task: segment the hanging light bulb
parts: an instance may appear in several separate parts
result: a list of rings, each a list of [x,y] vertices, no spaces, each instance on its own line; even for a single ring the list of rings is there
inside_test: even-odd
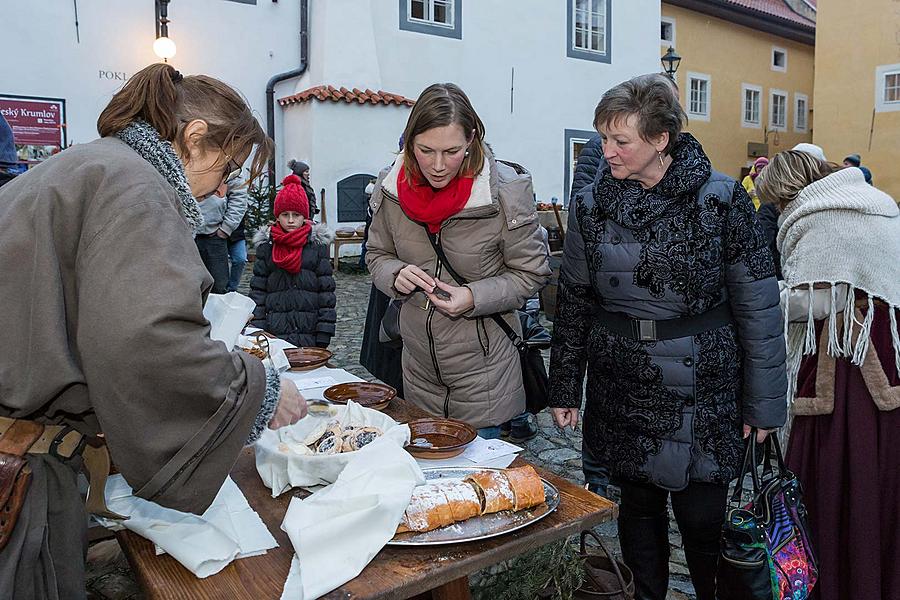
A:
[[[167,37],[163,36],[156,39],[153,44],[153,50],[156,55],[163,60],[167,60],[174,57],[176,54],[176,45],[174,41]]]

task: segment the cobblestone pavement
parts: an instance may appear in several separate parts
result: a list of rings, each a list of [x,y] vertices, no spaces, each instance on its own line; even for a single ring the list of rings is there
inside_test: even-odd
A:
[[[336,333],[329,348],[334,354],[333,363],[367,380],[373,380],[372,376],[358,364],[370,284],[368,276],[359,272],[349,259],[342,262],[342,272],[336,275],[337,295],[338,299]],[[545,412],[536,417],[540,435],[522,444],[525,449],[522,455],[525,459],[578,483],[584,483],[581,468],[581,431],[562,433],[553,423],[549,413]],[[112,541],[93,545],[89,557],[87,587],[90,600],[137,600],[141,596],[122,554]],[[694,591],[689,579],[679,534],[670,511],[671,572],[669,600],[695,600]],[[598,527],[597,531],[613,552],[619,553],[616,525],[613,521]],[[238,291],[246,292],[249,276],[249,268]]]

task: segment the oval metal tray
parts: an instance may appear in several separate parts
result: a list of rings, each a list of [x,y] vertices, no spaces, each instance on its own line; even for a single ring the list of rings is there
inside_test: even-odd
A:
[[[409,532],[396,535],[387,545],[406,546],[421,546],[453,544],[486,539],[512,532],[527,526],[547,516],[559,506],[560,498],[559,492],[553,485],[542,478],[545,495],[545,503],[519,512],[507,511],[474,517],[465,521],[427,532]],[[446,479],[462,479],[471,474],[479,471],[492,470],[498,471],[503,469],[472,467],[443,467],[439,468],[422,469],[427,481]]]

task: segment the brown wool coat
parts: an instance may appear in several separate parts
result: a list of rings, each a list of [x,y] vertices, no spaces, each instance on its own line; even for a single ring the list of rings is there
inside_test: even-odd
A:
[[[212,501],[244,445],[266,390],[263,364],[248,354],[228,352],[221,342],[212,341],[201,308],[213,282],[202,263],[172,187],[153,167],[118,139],[106,138],[68,149],[0,189],[0,263],[5,271],[0,279],[0,348],[0,415],[70,424],[85,434],[105,433],[113,461],[138,496],[183,511],[202,513]]]
[[[517,332],[521,329],[514,312],[547,283],[551,272],[533,201],[531,177],[525,170],[497,162],[489,155],[463,210],[443,223],[440,235],[445,253],[453,268],[469,281],[475,305],[467,315],[453,319],[433,310],[425,310],[426,298],[420,291],[411,295],[403,305],[399,322],[404,344],[402,361],[405,397],[432,414],[464,420],[477,428],[498,425],[523,412],[525,405],[519,356],[512,343],[488,315],[499,312]],[[368,238],[366,260],[376,287],[393,298],[399,297],[393,285],[397,272],[407,264],[414,264],[451,285],[457,285],[439,262],[422,226],[410,220],[402,211],[396,197],[396,180],[401,160],[381,173],[370,200],[373,216]]]

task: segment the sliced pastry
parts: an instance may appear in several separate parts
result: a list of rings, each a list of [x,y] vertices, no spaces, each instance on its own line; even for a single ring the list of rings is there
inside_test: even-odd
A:
[[[514,498],[514,510],[517,511],[539,505],[545,501],[545,496],[544,487],[541,479],[532,466],[528,465],[521,467],[508,469],[504,472],[509,482],[513,492]]]
[[[514,494],[508,480],[503,471],[490,471],[486,470],[474,473],[465,478],[464,481],[471,482],[482,500],[483,514],[493,513],[514,508],[515,504]]]
[[[324,435],[316,447],[316,454],[324,454],[328,455],[340,453],[342,446],[342,439],[340,435]]]
[[[362,427],[352,431],[349,440],[352,450],[357,450],[367,445],[383,434],[382,430],[377,427]]]

